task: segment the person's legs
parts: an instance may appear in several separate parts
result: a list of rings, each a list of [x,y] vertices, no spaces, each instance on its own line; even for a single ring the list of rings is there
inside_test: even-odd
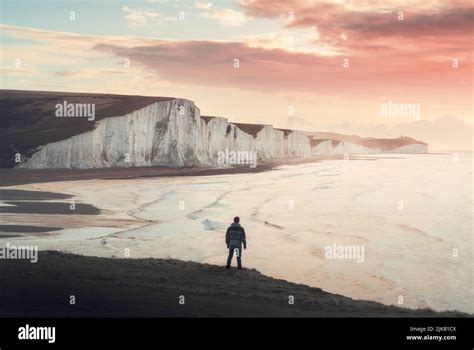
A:
[[[234,252],[234,249],[229,249],[229,252],[227,260],[227,264],[226,266],[228,270],[230,267]]]
[[[242,250],[243,249],[239,248],[236,253],[237,254],[237,258],[238,268],[241,269],[242,269],[242,265],[241,258]]]

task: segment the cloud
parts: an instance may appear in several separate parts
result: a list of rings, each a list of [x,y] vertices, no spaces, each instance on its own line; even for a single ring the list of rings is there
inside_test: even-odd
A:
[[[41,75],[41,73],[37,70],[32,70],[21,68],[2,67],[1,69],[0,67],[0,71],[2,75],[9,75],[30,76],[34,76]]]
[[[209,8],[209,10],[205,12],[201,13],[201,16],[217,21],[220,25],[225,26],[229,26],[233,27],[240,26],[247,22],[248,20],[244,14],[231,9],[225,9]]]
[[[24,40],[32,40],[40,44],[34,46],[26,45],[15,45],[15,49],[19,47],[33,47],[35,52],[42,47],[44,47],[44,43],[61,47],[62,48],[70,48],[76,50],[80,49],[82,52],[87,51],[96,44],[103,43],[119,44],[123,46],[131,47],[139,45],[148,45],[156,42],[157,39],[133,36],[114,36],[79,34],[68,32],[52,31],[27,27],[22,27],[3,24],[0,24],[0,31],[5,35]]]
[[[122,74],[126,73],[123,70],[109,69],[85,68],[81,68],[79,69],[67,70],[57,71],[56,70],[55,75],[62,77],[94,77],[98,75],[107,74]]]
[[[213,4],[208,2],[207,3],[199,2],[195,2],[194,5],[195,8],[201,10],[210,10],[212,8]]]
[[[303,130],[311,130],[314,128],[313,125],[303,118],[298,116],[288,116],[286,127],[290,129]]]
[[[181,0],[145,0],[146,3],[163,4],[179,4],[183,1]]]
[[[15,57],[25,58],[25,68],[38,70],[48,76],[43,67],[58,59],[66,61],[57,64],[54,72],[50,75],[51,81],[79,76],[92,80],[90,85],[100,90],[104,81],[120,80],[125,87],[132,74],[142,81],[144,77],[150,77],[148,85],[152,86],[151,82],[192,87],[196,90],[215,89],[236,89],[251,93],[260,92],[276,96],[280,93],[291,93],[297,97],[288,99],[290,105],[307,95],[318,99],[305,103],[314,110],[324,109],[325,117],[370,112],[371,104],[389,100],[422,104],[422,110],[469,115],[468,109],[472,106],[471,59],[461,60],[459,68],[454,69],[448,56],[454,52],[459,42],[438,42],[434,39],[419,45],[416,41],[395,53],[383,49],[383,41],[377,49],[378,41],[358,44],[362,51],[365,45],[371,45],[370,50],[379,53],[360,57],[351,55],[349,68],[343,68],[341,55],[324,55],[318,52],[300,52],[298,41],[294,47],[284,42],[285,35],[302,33],[309,28],[287,28],[285,34],[279,33],[266,37],[257,36],[233,42],[215,41],[165,40],[139,37],[82,35],[10,26],[0,24],[0,29],[5,35],[33,40],[40,44],[2,45],[2,51],[12,63]],[[129,59],[131,67],[123,77],[103,70],[120,70],[125,59]],[[446,107],[425,107],[435,100]],[[96,77],[90,69],[93,65],[100,68]],[[240,67],[234,68],[234,59],[239,59]],[[307,35],[311,34],[317,39],[315,31],[308,31]]]
[[[352,120],[379,121],[380,102],[390,100],[403,103],[417,103],[421,105],[423,120],[446,114],[454,115],[466,119],[472,118],[472,58],[464,53],[471,48],[463,35],[453,35],[450,40],[426,36],[409,41],[388,40],[384,37],[374,37],[369,40],[353,40],[354,35],[361,32],[344,31],[351,46],[327,45],[334,53],[328,56],[317,50],[325,35],[317,26],[289,26],[269,33],[242,37],[235,41],[185,40],[167,40],[134,36],[109,36],[78,34],[4,25],[0,25],[0,31],[7,37],[26,39],[13,44],[1,43],[3,71],[2,87],[6,88],[89,91],[186,97],[195,100],[204,112],[236,118],[262,119],[279,126],[291,125],[304,129],[313,129],[306,125]],[[435,139],[422,133],[423,124],[417,124],[402,133],[430,142]],[[341,64],[348,48],[357,53],[349,55],[350,67],[346,69]],[[459,68],[454,69],[451,64],[452,56],[460,54]],[[294,106],[298,113],[295,118],[288,118],[288,106]],[[24,70],[13,70],[12,64],[19,57]],[[454,132],[465,140],[461,125]],[[465,147],[451,138],[452,147]],[[449,130],[444,124],[437,124],[437,130]],[[130,68],[124,69],[125,59],[130,61]],[[240,63],[239,68],[233,68],[236,57]],[[384,120],[379,123],[388,124],[395,122]],[[469,131],[472,138],[472,126]]]
[[[256,47],[268,49],[283,49],[289,52],[300,53],[312,53],[323,56],[329,56],[340,55],[337,49],[319,41],[319,34],[315,27],[311,27],[307,28],[292,28],[255,35],[245,35],[241,37],[241,40],[251,47]]]
[[[308,14],[308,12],[317,8],[333,12],[337,9],[341,12],[361,12],[386,13],[391,11],[408,10],[419,13],[435,12],[439,12],[447,9],[468,7],[472,5],[470,0],[458,0],[455,4],[450,0],[412,0],[408,4],[406,0],[333,0],[319,1],[297,0],[281,0],[277,2],[273,2],[272,6],[268,6],[268,0],[238,0],[238,4],[250,14],[257,17],[275,18],[288,15],[290,11],[297,17]],[[320,12],[319,17],[323,18],[327,15]]]
[[[138,62],[151,71],[160,72],[163,78],[190,84],[225,87],[236,87],[256,89],[277,90],[293,89],[302,90],[321,86],[332,75],[322,72],[331,64],[326,59],[314,55],[293,53],[278,49],[266,49],[255,47],[251,47],[242,42],[188,41],[176,41],[170,42],[156,41],[154,45],[139,46],[126,48],[116,45],[105,44],[96,45],[93,49],[120,57],[128,57],[134,62]],[[234,67],[234,59],[238,59],[240,64],[239,68]],[[332,85],[338,85],[335,80]],[[318,75],[318,79],[313,78]]]
[[[358,95],[370,93],[384,93],[390,97],[394,91],[400,91],[402,85],[406,91],[411,88],[406,85],[408,81],[413,89],[424,89],[425,95],[435,89],[447,91],[461,87],[458,79],[469,71],[472,63],[464,62],[465,66],[456,74],[449,61],[436,61],[431,59],[431,55],[417,57],[416,61],[411,60],[402,64],[399,57],[382,56],[366,57],[360,59],[350,58],[350,68],[344,69],[342,57],[316,55],[311,53],[293,52],[277,48],[273,49],[252,46],[245,42],[187,41],[156,41],[152,44],[129,47],[104,43],[94,46],[93,50],[101,51],[119,57],[127,57],[151,71],[159,72],[165,79],[191,84],[225,87],[236,87],[259,90],[276,91],[294,90]],[[240,68],[234,68],[234,59],[239,59]],[[466,88],[470,81],[466,80],[462,83]]]
[[[148,22],[155,23],[160,23],[173,22],[177,21],[177,17],[164,16],[159,13],[155,11],[152,11],[133,9],[126,6],[123,6],[121,10],[125,13],[124,18],[130,28],[137,28],[145,26]]]
[[[468,44],[472,31],[472,19],[474,15],[474,7],[467,1],[459,1],[455,3],[446,0],[436,1],[412,1],[408,4],[401,1],[347,1],[320,2],[301,0],[283,0],[276,2],[271,6],[264,0],[240,0],[239,4],[245,11],[247,15],[264,18],[281,18],[286,28],[296,28],[315,27],[320,34],[320,40],[339,49],[347,54],[368,56],[385,50],[395,53],[404,52],[408,46],[409,51],[416,45],[422,50],[426,48],[433,51],[437,45],[444,46],[447,41],[453,43],[449,47],[456,48],[455,52],[463,52],[466,56],[471,49]],[[401,13],[404,20],[398,20]]]
[[[357,44],[360,51],[367,44],[372,52],[379,50],[379,54],[360,57],[350,57],[350,66],[347,70],[342,67],[342,60],[345,56],[325,55],[321,52],[301,50],[308,44],[302,37],[308,37],[310,41],[317,39],[317,34],[311,28],[287,29],[285,33],[248,37],[236,42],[210,41],[163,40],[136,37],[83,35],[1,25],[2,32],[11,36],[36,40],[49,46],[41,45],[43,52],[55,50],[67,53],[66,57],[81,57],[85,59],[105,59],[104,53],[122,59],[130,59],[133,66],[140,66],[166,80],[181,83],[221,87],[235,87],[266,91],[291,91],[362,94],[379,93],[393,99],[392,92],[423,88],[423,94],[429,95],[435,90],[443,90],[448,96],[458,89],[463,97],[470,82],[471,59],[460,59],[460,67],[455,71],[451,65],[451,59],[444,56],[455,54],[458,47],[458,41],[440,43],[434,39],[425,41],[423,47],[416,42],[406,46],[396,55],[384,49],[383,41],[377,49],[377,41]],[[240,59],[240,68],[233,68],[235,58]],[[295,37],[295,43],[286,37],[291,34]],[[27,53],[27,47],[23,45],[21,49]]]

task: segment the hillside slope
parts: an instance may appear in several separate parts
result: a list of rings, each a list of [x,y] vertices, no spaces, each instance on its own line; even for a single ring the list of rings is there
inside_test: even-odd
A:
[[[459,312],[436,312],[429,310],[414,310],[384,305],[374,302],[353,299],[314,288],[268,277],[255,270],[226,270],[224,266],[219,266],[174,260],[150,259],[111,259],[80,256],[50,251],[40,252],[38,262],[32,265],[29,261],[6,260],[0,264],[0,283],[9,287],[0,289],[0,296],[3,302],[0,306],[0,317],[192,317],[390,317],[414,317],[469,316]],[[75,295],[76,305],[69,305],[70,295]],[[289,303],[289,296],[294,296],[294,304]],[[184,305],[179,303],[180,296],[184,296]]]

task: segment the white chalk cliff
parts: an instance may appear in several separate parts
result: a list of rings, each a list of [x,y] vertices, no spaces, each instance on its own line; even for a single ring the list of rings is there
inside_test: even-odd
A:
[[[349,154],[372,154],[393,153],[397,154],[428,153],[428,146],[424,143],[414,143],[398,147],[387,149],[383,147],[369,147],[353,142],[347,141],[325,140],[317,140],[320,141],[312,145],[311,150],[311,156],[326,155]]]
[[[292,130],[280,130],[268,125],[258,125],[230,123],[225,117],[209,117],[201,118],[199,108],[191,101],[184,99],[171,99],[153,103],[143,108],[122,116],[113,116],[97,121],[94,129],[65,139],[40,146],[20,167],[27,168],[76,168],[80,169],[118,167],[161,166],[181,167],[188,166],[217,166],[218,151],[257,151],[258,162],[278,159],[303,158],[323,154],[362,153],[376,153],[374,149],[347,142],[340,142],[336,145],[331,144],[331,140],[326,140],[314,146],[310,145],[310,138],[305,133]],[[410,153],[427,152],[420,143],[402,147],[401,152]]]

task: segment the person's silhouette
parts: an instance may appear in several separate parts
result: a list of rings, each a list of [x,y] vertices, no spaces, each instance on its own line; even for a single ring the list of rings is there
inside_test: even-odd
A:
[[[244,228],[240,225],[240,221],[239,217],[235,217],[234,221],[228,229],[227,229],[225,241],[229,251],[226,268],[229,269],[231,264],[234,253],[235,252],[239,269],[242,269],[242,259],[241,261],[242,253],[242,243],[245,250],[246,248],[246,236]]]

